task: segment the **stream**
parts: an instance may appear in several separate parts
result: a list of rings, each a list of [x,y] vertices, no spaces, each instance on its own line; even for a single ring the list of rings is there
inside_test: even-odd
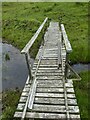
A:
[[[22,89],[24,87],[28,74],[28,70],[26,65],[25,56],[23,54],[22,55],[18,49],[11,45],[6,43],[1,43],[0,46],[2,45],[2,90],[13,89],[17,88]],[[90,64],[76,64],[72,65],[72,66],[78,74],[79,73],[82,71],[88,71],[86,70],[90,69]],[[5,58],[6,54],[8,54],[10,58],[10,60],[6,60]],[[34,59],[31,59],[31,63],[33,66],[34,60]]]
[[[18,88],[20,89],[24,87],[28,74],[28,71],[25,59],[25,56],[22,54],[21,54],[19,50],[13,46],[9,44],[4,43],[4,45],[2,42],[2,90],[13,89]],[[5,58],[6,54],[8,54],[10,58],[10,60],[6,60]],[[31,60],[32,65],[34,61],[35,60],[31,59]]]

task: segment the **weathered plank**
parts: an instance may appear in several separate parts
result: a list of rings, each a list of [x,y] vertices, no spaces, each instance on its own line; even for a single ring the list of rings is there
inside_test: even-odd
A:
[[[59,76],[63,74],[58,72],[57,73],[53,72],[49,73],[51,72],[39,72],[38,71],[37,76]]]
[[[48,119],[65,119],[66,117],[66,115],[65,114],[61,114],[51,113],[41,113],[31,112],[27,112],[26,114],[26,118],[35,118]],[[15,117],[21,118],[20,117],[22,116],[22,112],[16,112],[14,116]]]
[[[57,112],[61,113],[65,113],[66,111],[65,106],[63,105],[47,105],[43,104],[45,105],[38,104],[34,104],[32,111],[33,109],[33,111],[44,112],[52,112],[57,113],[55,112],[59,113]],[[79,113],[79,109],[78,106],[68,106],[70,114],[71,113]]]
[[[39,119],[37,118],[44,119],[49,119],[56,120],[60,119],[61,120],[66,119],[66,114],[65,113],[61,114],[53,113],[41,113],[31,112],[27,112],[26,114],[26,118],[34,118]],[[80,119],[80,115],[76,114],[70,114],[70,119],[72,120],[76,119],[74,120],[79,120]],[[14,116],[15,117],[21,118],[20,117],[22,116],[22,112],[16,112]]]
[[[36,93],[36,97],[50,97],[54,98],[52,97],[57,98],[62,98],[63,97],[64,99],[64,94],[62,93],[63,94],[59,93]],[[73,99],[75,98],[75,94],[67,94],[67,97]]]
[[[27,97],[24,96],[24,98],[22,95],[19,101],[20,102],[26,102],[27,98]]]
[[[64,88],[51,88],[47,87],[49,88],[37,88],[37,92],[43,92],[46,93],[44,92],[56,93],[60,93],[64,92]],[[74,89],[72,88],[67,88],[67,92],[70,93],[74,93]]]
[[[53,104],[59,105],[57,104],[61,105],[65,105],[65,99],[61,98],[49,98],[43,97],[45,98],[35,97],[35,99],[34,103],[37,104],[38,103],[39,104],[43,103],[41,104],[50,104],[48,105],[52,104],[55,105]],[[69,99],[67,100],[68,104],[69,105],[77,105],[77,103],[76,99]]]
[[[37,87],[40,87],[38,88],[43,87],[43,88],[46,87],[53,87],[51,88],[55,87],[59,87],[57,88],[63,87],[63,84],[58,82],[57,84],[56,81],[53,85],[53,83],[45,82],[45,81],[42,83],[43,82],[39,83],[39,81]]]
[[[62,80],[62,75],[60,76],[37,76],[37,79],[41,80],[39,79],[46,80]]]

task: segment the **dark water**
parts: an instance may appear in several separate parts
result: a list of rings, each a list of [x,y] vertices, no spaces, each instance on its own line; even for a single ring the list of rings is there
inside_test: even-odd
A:
[[[90,70],[90,64],[84,64],[78,63],[80,64],[76,64],[72,65],[72,68],[78,73],[85,71],[86,71]]]
[[[9,44],[4,43],[4,45],[2,42],[2,89],[4,90],[12,88],[17,88],[15,87],[22,88],[23,88],[25,84],[28,74],[28,70],[26,65],[25,56],[23,54],[22,55],[18,49]],[[10,56],[10,60],[7,60],[6,62],[5,57],[6,53],[7,54]],[[34,61],[32,58],[32,65]]]
[[[17,87],[20,89],[24,87],[28,74],[28,72],[25,59],[24,55],[22,55],[18,49],[9,44],[4,43],[4,45],[2,42],[2,88],[3,90],[10,89],[15,89]],[[72,66],[75,70],[78,73],[82,71],[85,71],[89,69],[90,71],[90,64],[76,64]],[[5,57],[6,53],[7,54],[10,56],[10,60],[7,60],[6,62]],[[32,58],[31,60],[32,66],[34,62],[34,61]]]

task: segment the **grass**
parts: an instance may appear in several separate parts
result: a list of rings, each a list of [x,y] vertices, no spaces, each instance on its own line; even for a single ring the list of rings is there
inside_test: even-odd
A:
[[[74,82],[75,92],[76,92],[76,96],[80,110],[80,112],[82,120],[88,120],[89,116],[88,116],[90,111],[89,110],[89,99],[90,101],[89,97],[90,85],[89,77],[90,79],[90,71],[85,71],[87,72],[81,72],[80,75],[82,79],[82,80],[78,82]]]
[[[12,120],[13,118],[14,113],[16,109],[20,95],[21,94],[20,90],[16,89],[17,90],[12,90],[4,91],[2,97],[3,95],[2,99],[3,98],[2,102],[3,104],[3,110],[1,118],[1,120]]]
[[[68,36],[68,37],[71,42],[71,46],[72,44],[73,51],[70,55],[70,60],[71,58],[72,63],[77,63],[79,62],[86,63],[90,62],[90,54],[88,54],[88,3],[58,3],[52,3],[54,2],[48,3],[50,2],[44,3],[37,2],[37,3],[30,2],[32,3],[9,3],[3,2],[2,5],[2,34],[3,40],[7,40],[10,43],[17,47],[21,50],[26,44],[34,34],[38,28],[45,18],[45,17],[49,17],[50,20],[54,21],[58,21],[62,23],[64,23]],[[39,45],[36,44],[34,48],[36,49],[40,48],[37,46]],[[34,52],[35,55],[31,55],[35,57],[36,53],[37,53],[37,50]]]
[[[81,120],[88,120],[89,106],[89,101],[88,103],[89,99],[89,94],[90,86],[89,88],[90,84],[90,80],[89,82],[90,75],[90,71],[85,71],[87,72],[81,72],[80,75],[82,79],[82,80],[78,82],[74,82],[74,84],[76,95],[77,100],[79,108],[80,108]],[[17,88],[16,90],[11,90],[3,92],[3,109],[2,120],[12,120],[13,116],[17,106],[18,102],[21,92],[21,90],[20,92]]]

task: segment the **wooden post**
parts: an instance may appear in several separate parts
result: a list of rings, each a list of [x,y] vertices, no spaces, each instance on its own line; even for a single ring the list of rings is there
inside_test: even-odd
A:
[[[31,80],[33,79],[31,71],[31,67],[29,61],[30,59],[27,53],[26,52],[25,56],[28,69],[30,81]]]
[[[62,60],[61,51],[61,43],[62,45],[61,40],[61,31],[60,34],[59,32],[60,36],[58,40],[58,70],[60,68],[62,64]]]
[[[65,82],[67,82],[68,70],[68,65],[67,67],[68,61],[68,53],[66,51],[66,57],[65,70]]]

